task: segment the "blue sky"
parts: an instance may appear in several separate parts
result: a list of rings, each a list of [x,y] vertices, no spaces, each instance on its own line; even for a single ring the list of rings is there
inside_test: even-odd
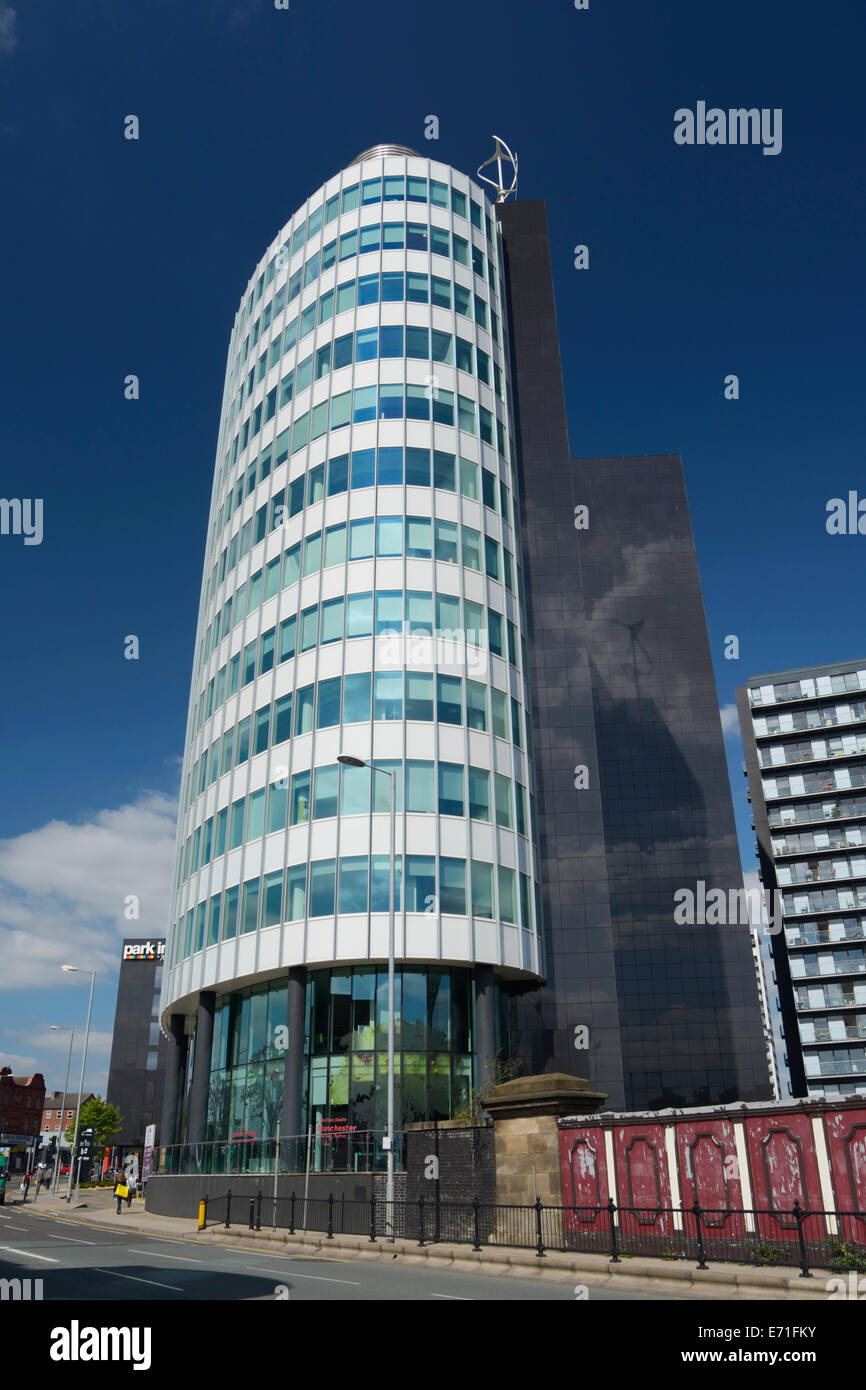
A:
[[[862,76],[864,15],[861,1],[737,0],[713,8],[685,0],[592,0],[584,13],[567,0],[421,4],[294,0],[286,13],[267,0],[46,0],[38,6],[0,2],[0,138],[5,214],[0,225],[5,330],[0,341],[1,495],[44,498],[43,544],[0,535],[3,651],[0,829],[0,1059],[62,1085],[63,1044],[47,1025],[84,1022],[86,980],[58,973],[68,957],[99,971],[88,1088],[105,1088],[121,936],[163,932],[205,530],[228,337],[240,294],[262,250],[303,199],[366,146],[396,140],[473,174],[499,133],[520,155],[520,196],[547,200],[572,447],[576,455],[680,452],[683,456],[722,708],[732,705],[734,686],[756,673],[865,655],[859,625],[864,538],[825,533],[826,501],[859,487],[864,495]],[[767,157],[756,147],[680,147],[673,142],[674,111],[697,104],[783,108],[783,152]],[[754,865],[736,731],[727,738],[745,866]],[[122,901],[131,892],[141,899],[140,923],[123,922]],[[142,125],[138,143],[122,139],[124,117],[134,112]],[[123,636],[140,636],[141,660],[123,660]],[[126,373],[140,375],[141,400],[123,400]],[[590,270],[573,269],[573,247],[590,246]],[[739,636],[740,661],[723,659],[725,635]],[[723,399],[726,374],[739,375],[740,400]],[[424,141],[427,115],[439,116],[440,140]]]

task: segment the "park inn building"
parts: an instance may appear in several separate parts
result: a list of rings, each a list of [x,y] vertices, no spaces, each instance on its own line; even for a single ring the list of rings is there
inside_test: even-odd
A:
[[[385,1127],[391,794],[395,799],[397,1125],[465,1112],[473,1089],[509,1058],[523,1070],[582,1074],[616,1106],[764,1099],[770,1094],[748,929],[685,931],[673,923],[674,889],[699,879],[742,887],[715,690],[680,459],[570,459],[543,203],[489,203],[480,186],[454,169],[399,146],[377,146],[328,181],[283,226],[250,278],[231,333],[210,515],[182,779],[174,899],[160,1006],[170,1042],[160,1143],[302,1134],[309,1124],[381,1132]],[[575,526],[578,506],[589,507],[589,529]],[[346,754],[378,769],[340,764]]]

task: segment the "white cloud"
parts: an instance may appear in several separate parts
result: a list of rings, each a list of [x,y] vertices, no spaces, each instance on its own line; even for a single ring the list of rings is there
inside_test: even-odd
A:
[[[15,9],[0,0],[0,53],[11,53],[15,51],[17,44],[16,24],[17,16]]]
[[[723,732],[725,737],[739,733],[739,721],[736,703],[729,703],[720,708],[720,715]]]
[[[0,843],[0,989],[56,986],[69,977],[61,976],[59,966],[67,961],[102,974],[117,971],[119,940],[124,936],[165,935],[168,923],[177,802],[162,793],[143,793],[133,804],[89,814],[79,825],[58,820]],[[125,900],[131,895],[138,897],[138,919],[124,917]]]

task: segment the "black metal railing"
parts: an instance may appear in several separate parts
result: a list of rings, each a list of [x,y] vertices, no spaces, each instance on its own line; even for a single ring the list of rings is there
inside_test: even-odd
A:
[[[205,1197],[205,1226],[245,1225],[252,1230],[275,1228],[290,1232],[322,1232],[328,1240],[339,1234],[361,1236],[372,1242],[393,1237],[413,1241],[419,1246],[440,1242],[470,1244],[476,1252],[486,1246],[532,1249],[540,1259],[549,1251],[596,1253],[616,1263],[635,1256],[694,1261],[699,1270],[714,1262],[799,1267],[801,1277],[810,1277],[811,1268],[866,1271],[866,1212],[802,1210],[797,1201],[787,1210],[752,1209],[658,1208],[618,1207],[611,1199],[604,1207],[550,1206],[539,1201],[525,1205],[488,1203],[478,1200],[458,1202],[419,1198],[388,1203],[380,1195],[361,1200],[336,1195],[305,1197],[302,1191],[275,1197],[260,1190],[254,1196],[226,1193],[218,1197]]]

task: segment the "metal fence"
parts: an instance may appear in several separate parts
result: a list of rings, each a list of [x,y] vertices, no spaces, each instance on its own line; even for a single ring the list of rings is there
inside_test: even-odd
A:
[[[391,1237],[412,1240],[420,1246],[438,1242],[470,1244],[474,1250],[492,1247],[532,1249],[540,1259],[549,1251],[586,1252],[604,1255],[614,1264],[638,1255],[696,1262],[698,1270],[709,1268],[708,1261],[798,1267],[802,1277],[810,1277],[811,1268],[866,1271],[866,1212],[804,1211],[796,1202],[791,1210],[679,1208],[618,1207],[612,1200],[604,1207],[529,1205],[442,1201],[435,1198],[388,1202],[379,1196],[361,1200],[332,1195],[312,1198],[299,1193],[274,1198],[261,1190],[254,1196],[232,1194],[229,1189],[223,1196],[203,1198],[205,1225],[242,1225],[254,1230],[273,1228],[296,1232],[323,1232],[328,1239],[345,1234],[366,1237],[370,1243]]]
[[[383,1147],[385,1131],[327,1130],[312,1130],[309,1135],[288,1136],[277,1140],[241,1135],[199,1144],[177,1144],[154,1150],[151,1173],[171,1176],[184,1175],[262,1175],[278,1173],[305,1174],[309,1158],[309,1173],[367,1173],[385,1171],[387,1164],[387,1154]],[[404,1168],[404,1133],[396,1132],[394,1136],[394,1166],[398,1171]]]

